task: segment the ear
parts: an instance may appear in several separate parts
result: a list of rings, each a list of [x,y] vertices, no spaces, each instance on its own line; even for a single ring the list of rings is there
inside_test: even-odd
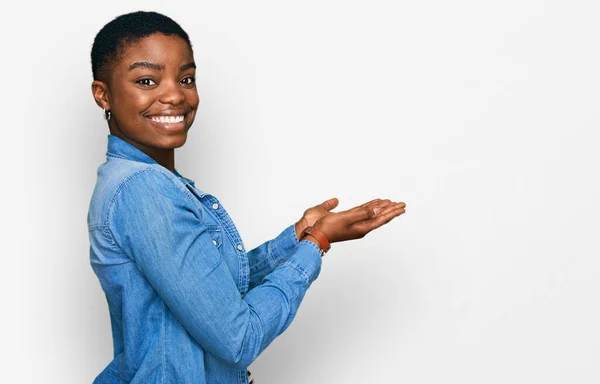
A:
[[[91,85],[93,96],[98,106],[106,110],[110,110],[110,102],[108,96],[108,86],[105,82],[98,80],[94,80]]]

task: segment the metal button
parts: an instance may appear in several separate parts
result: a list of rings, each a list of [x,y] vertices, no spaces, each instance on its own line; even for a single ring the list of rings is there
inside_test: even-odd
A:
[[[238,250],[241,251],[242,251],[243,248],[241,244],[238,244],[237,247]]]
[[[216,209],[220,208],[219,207],[218,203],[213,203],[212,208],[216,210]]]
[[[217,244],[216,240],[212,240],[214,245],[218,245]]]

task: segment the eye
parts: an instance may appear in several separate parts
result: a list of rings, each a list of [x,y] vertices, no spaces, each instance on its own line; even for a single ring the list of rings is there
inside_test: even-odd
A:
[[[153,80],[149,78],[142,78],[144,79],[137,80],[136,83],[143,85],[143,86],[148,87],[156,84],[157,83]]]
[[[195,78],[194,76],[189,76],[181,80],[182,84],[189,85],[190,85],[194,84],[196,79]]]

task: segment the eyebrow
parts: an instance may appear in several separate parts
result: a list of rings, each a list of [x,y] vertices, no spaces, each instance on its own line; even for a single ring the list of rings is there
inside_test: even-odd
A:
[[[196,66],[195,62],[192,62],[185,64],[180,67],[181,72],[182,71],[186,70],[190,68],[196,68]]]
[[[130,71],[136,68],[148,68],[156,70],[162,70],[164,69],[164,65],[148,62],[135,62],[130,65],[129,70]],[[191,62],[186,64],[185,64],[180,67],[180,70],[183,71],[190,68],[196,68],[196,66],[195,62]]]

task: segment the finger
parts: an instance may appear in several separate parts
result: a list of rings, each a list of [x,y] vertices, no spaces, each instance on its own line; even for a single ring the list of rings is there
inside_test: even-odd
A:
[[[386,199],[387,200],[382,200],[379,202],[373,205],[372,208],[374,208],[376,215],[378,214],[388,207],[393,204],[390,200]]]
[[[324,208],[325,210],[330,211],[339,205],[339,200],[336,198],[332,198],[322,203],[317,206],[318,207]]]
[[[386,200],[377,199],[377,201],[373,201],[362,205],[362,206],[356,208],[358,209],[367,208],[371,209],[375,209],[375,214],[377,215],[384,208],[388,206],[392,203],[391,201],[386,199]]]
[[[342,212],[341,212],[350,223],[354,223],[360,221],[369,219],[375,217],[376,213],[373,208],[369,207],[355,207],[355,208]]]
[[[372,229],[368,229],[371,230],[382,225],[387,222],[390,214],[394,215],[398,209],[404,209],[404,207],[398,203],[393,203],[389,202],[386,207],[382,208],[376,207],[375,209],[376,215],[367,219],[362,223],[356,222],[356,224],[363,224],[368,227],[372,225]]]
[[[402,202],[392,203],[388,205],[381,210],[377,213],[377,216],[384,215],[398,208],[403,208],[403,210],[406,206],[406,204]]]
[[[356,209],[373,209],[375,213],[375,216],[379,214],[382,210],[389,206],[389,205],[393,203],[388,199],[384,200],[378,199],[378,201],[370,202],[365,205],[359,207],[353,208]]]
[[[375,199],[358,207],[356,207],[344,212],[347,213],[353,213],[353,215],[348,217],[348,221],[355,222],[363,220],[368,220],[372,219],[381,214],[386,214],[390,209],[394,209],[399,204],[403,207],[405,206],[405,203],[393,203],[388,199],[384,200],[379,199]]]
[[[392,202],[388,199],[383,199],[385,200],[380,199],[376,199],[376,200],[366,203],[360,206],[361,207],[373,207],[378,206],[387,205]]]
[[[376,211],[376,215],[380,214],[383,210],[383,209],[387,207],[391,204],[396,204],[398,203],[393,203],[391,200],[387,199],[381,200],[383,199],[377,199],[362,205],[361,207],[373,208],[377,208],[374,210]],[[400,204],[405,207],[407,205],[406,204],[402,202],[398,204]]]
[[[405,208],[402,206],[396,206],[395,208],[391,209],[386,212],[379,215],[373,220],[371,220],[375,228],[379,227],[389,222],[396,217],[400,216],[401,214],[405,213]]]
[[[379,215],[372,219],[360,221],[352,225],[357,231],[365,234],[384,225],[405,212],[405,209],[401,207],[397,207],[387,211],[387,213]]]
[[[359,206],[359,207],[363,208],[361,207],[366,207],[372,204],[374,204],[382,200],[378,198],[377,198],[375,199],[374,199]]]

